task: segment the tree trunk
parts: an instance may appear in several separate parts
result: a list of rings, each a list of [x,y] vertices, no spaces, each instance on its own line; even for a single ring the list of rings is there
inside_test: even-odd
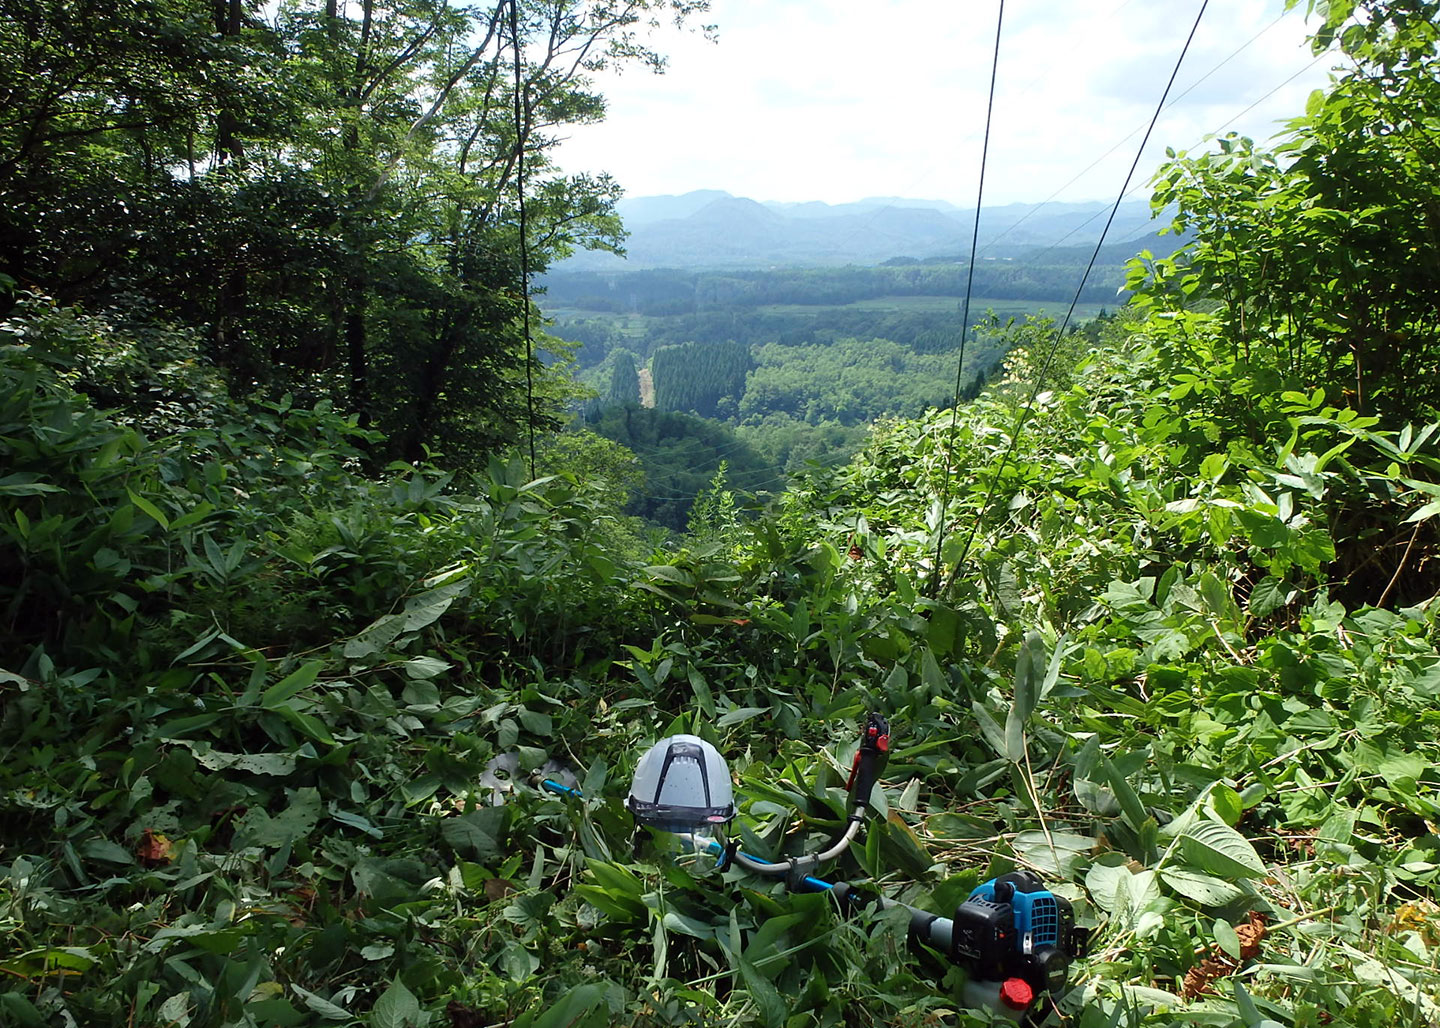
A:
[[[365,315],[365,280],[357,275],[347,279],[345,293],[344,334],[348,359],[350,383],[350,406],[361,428],[369,427],[372,421],[372,408],[369,384],[369,372]]]
[[[247,272],[241,263],[232,263],[231,255],[225,253],[222,257],[222,279],[218,286],[213,334],[216,360],[242,388],[249,385],[257,370],[245,349],[241,328],[245,312],[245,297],[248,289]],[[216,159],[221,166],[239,162],[243,157],[243,145],[239,138],[239,119],[228,103],[221,103],[217,116]],[[243,12],[241,0],[212,0],[216,31],[221,37],[232,38],[241,34]]]
[[[239,119],[231,107],[227,104],[221,106],[217,118],[217,158],[222,165],[243,157],[243,144],[239,138]],[[243,10],[241,0],[213,0],[213,6],[216,30],[219,35],[226,38],[239,37],[243,24]]]
[[[434,437],[434,420],[449,368],[457,348],[462,327],[457,324],[453,313],[445,317],[445,325],[437,334],[434,346],[422,371],[406,429],[402,457],[411,463],[425,459],[424,446]]]

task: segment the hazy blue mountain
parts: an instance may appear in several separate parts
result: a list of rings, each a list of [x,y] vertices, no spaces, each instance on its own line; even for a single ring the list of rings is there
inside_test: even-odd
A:
[[[730,198],[731,194],[718,190],[698,190],[677,196],[672,195],[625,198],[619,202],[618,209],[626,224],[633,231],[636,227],[658,221],[688,217],[716,200]]]
[[[765,206],[791,217],[831,217],[873,211],[878,208],[910,208],[929,209],[956,214],[964,213],[960,208],[941,200],[910,199],[894,197],[872,197],[845,204],[832,205],[817,201],[799,202],[765,202]]]
[[[700,190],[681,195],[626,198],[618,206],[629,232],[626,259],[584,251],[557,265],[556,271],[609,271],[645,268],[740,268],[874,264],[903,256],[920,260],[948,257],[963,260],[968,255],[972,230],[971,213],[946,202],[877,196],[848,204],[758,202],[717,190]],[[1096,203],[1011,204],[983,209],[980,224],[980,256],[1038,262],[1072,263],[1086,259],[1075,255],[1095,244],[1111,205]],[[1152,222],[1148,202],[1134,201],[1122,204],[1107,239],[1128,241],[1119,249],[1169,251],[1174,245],[1172,238],[1154,236],[1165,222]]]

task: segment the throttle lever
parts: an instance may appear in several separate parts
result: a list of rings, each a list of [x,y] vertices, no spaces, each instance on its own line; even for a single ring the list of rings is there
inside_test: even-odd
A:
[[[862,806],[869,807],[871,793],[889,758],[890,732],[887,720],[877,712],[869,712],[862,728],[859,746],[856,752],[847,786],[853,808],[852,819],[858,819],[858,808]]]

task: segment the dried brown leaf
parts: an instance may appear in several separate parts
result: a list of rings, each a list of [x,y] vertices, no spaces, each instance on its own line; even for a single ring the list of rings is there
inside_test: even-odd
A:
[[[137,860],[143,865],[149,867],[157,867],[170,862],[173,858],[173,846],[170,840],[162,834],[157,833],[152,829],[146,827],[136,850]]]
[[[1241,957],[1246,960],[1256,958],[1261,950],[1261,942],[1267,933],[1267,929],[1263,915],[1258,912],[1251,911],[1247,922],[1236,926],[1235,930],[1241,944]]]
[[[490,878],[483,883],[483,891],[488,901],[493,902],[498,900],[510,893],[517,891],[517,886],[512,881],[496,878]]]

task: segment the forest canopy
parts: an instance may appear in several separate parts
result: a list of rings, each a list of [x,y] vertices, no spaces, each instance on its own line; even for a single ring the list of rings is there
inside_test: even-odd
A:
[[[532,407],[539,427],[557,426],[567,394],[563,376],[527,352],[518,226],[519,176],[526,175],[527,261],[534,272],[577,247],[616,248],[622,231],[612,208],[620,187],[608,177],[564,174],[551,156],[565,126],[598,121],[605,109],[590,76],[615,64],[662,68],[664,58],[645,43],[645,29],[661,18],[687,19],[705,10],[704,0],[536,0],[458,8],[442,0],[319,0],[264,6],[243,0],[130,0],[114,5],[72,0],[0,0],[0,79],[8,89],[0,129],[0,271],[10,283],[142,325],[191,326],[205,338],[202,353],[239,393],[324,399],[385,434],[377,457],[419,458],[436,446],[472,461],[525,433]]]

